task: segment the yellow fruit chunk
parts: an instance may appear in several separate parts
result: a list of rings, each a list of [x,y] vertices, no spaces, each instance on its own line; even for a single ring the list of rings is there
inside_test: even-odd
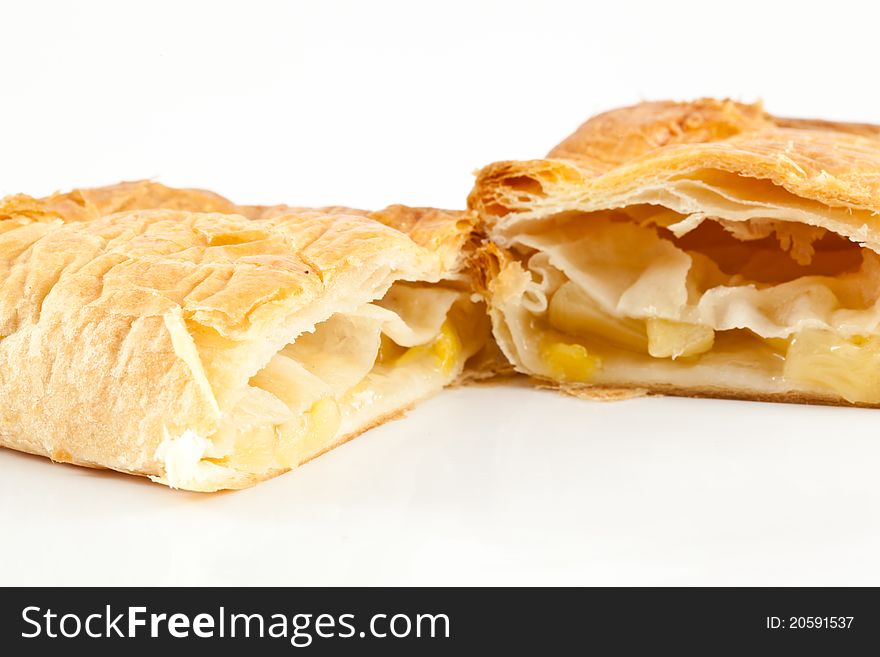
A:
[[[450,322],[446,321],[442,326],[439,334],[431,343],[410,348],[396,361],[396,365],[404,365],[422,360],[429,356],[433,358],[435,368],[447,375],[453,372],[462,352],[462,344],[456,331]]]
[[[236,468],[252,472],[263,472],[272,468],[275,462],[276,433],[273,425],[267,424],[265,425],[238,429],[233,453],[227,460],[233,463]]]
[[[450,322],[446,321],[441,328],[441,333],[432,345],[432,351],[438,361],[439,366],[443,373],[448,375],[453,371],[462,351],[462,345],[457,332]]]
[[[215,461],[234,463],[237,468],[252,472],[263,472],[275,466],[275,452],[277,439],[276,427],[286,425],[295,419],[288,406],[275,396],[265,390],[249,386],[228,418],[211,438],[214,447]]]
[[[397,344],[389,337],[383,333],[380,339],[380,345],[376,360],[376,364],[392,364],[406,352],[406,348]]]
[[[675,358],[693,356],[704,353],[710,350],[714,343],[714,330],[706,326],[653,318],[647,320],[648,351],[651,356],[658,358]]]
[[[827,330],[811,329],[796,334],[792,339],[786,355],[783,376],[789,381],[811,384],[834,393],[850,402],[859,403],[880,403],[880,338],[857,336],[845,338]]]
[[[590,354],[585,347],[579,344],[573,344],[561,342],[547,338],[541,344],[540,350],[542,359],[549,367],[554,377],[564,382],[589,382],[600,363],[599,357]]]
[[[309,433],[310,437],[323,442],[329,439],[335,434],[339,427],[340,423],[340,413],[337,401],[329,397],[324,397],[313,404],[309,411]]]
[[[275,459],[281,467],[295,467],[304,459],[331,445],[335,436],[339,429],[341,418],[339,407],[335,399],[331,397],[323,397],[314,403],[303,416],[299,433],[293,428],[283,426],[278,428],[278,439],[274,453]]]
[[[587,337],[601,337],[616,345],[635,351],[643,353],[647,350],[648,344],[644,322],[635,319],[614,317],[601,309],[591,297],[572,281],[567,281],[553,295],[548,306],[548,320],[553,327],[566,334]]]

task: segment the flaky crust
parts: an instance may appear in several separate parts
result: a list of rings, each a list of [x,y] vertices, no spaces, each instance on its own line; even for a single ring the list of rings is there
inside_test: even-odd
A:
[[[880,213],[880,127],[863,124],[778,118],[764,112],[760,104],[749,105],[727,100],[704,99],[693,102],[651,102],[613,111],[591,118],[541,160],[495,162],[480,171],[468,205],[479,212],[490,228],[510,220],[514,214],[558,203],[561,212],[572,201],[588,198],[593,206],[606,206],[611,199],[622,198],[646,184],[703,169],[713,169],[773,182],[795,195],[829,205]],[[867,225],[869,237],[880,243],[880,219],[876,218]]]
[[[344,305],[394,280],[435,281],[460,275],[462,246],[471,238],[472,214],[396,206],[374,213],[347,210],[321,211],[281,207],[238,206],[216,194],[197,190],[178,190],[143,181],[34,199],[20,194],[0,201],[0,398],[0,445],[61,461],[162,478],[164,471],[155,451],[165,436],[191,431],[207,437],[219,424],[223,391],[206,386],[205,369],[180,342],[208,332],[219,341],[285,342],[283,330],[303,318],[302,330],[314,325],[315,307],[332,301]],[[275,471],[260,476],[244,473],[208,483],[205,489],[240,488],[280,473]]]
[[[35,220],[46,221],[56,219],[67,223],[93,220],[117,212],[154,209],[183,210],[195,212],[241,213],[240,207],[218,194],[204,190],[173,188],[147,180],[120,183],[104,187],[76,189],[65,193],[58,192],[42,199],[36,199],[23,194],[13,195],[0,200],[0,221],[28,216]]]
[[[278,205],[276,206],[239,206],[241,213],[249,218],[262,219],[275,217],[302,210],[314,210],[335,214],[354,215],[367,217],[406,234],[417,244],[441,256],[445,269],[456,270],[464,266],[472,250],[472,238],[477,219],[476,213],[423,207],[413,207],[401,205],[393,205],[379,211],[370,211],[340,206],[330,206],[310,209]]]
[[[159,209],[209,213],[236,214],[252,219],[265,219],[306,212],[321,212],[333,215],[369,217],[407,235],[417,244],[433,251],[442,257],[445,268],[450,270],[461,266],[462,250],[472,237],[472,231],[477,220],[475,213],[433,208],[393,205],[381,210],[372,211],[340,206],[331,206],[315,208],[283,205],[239,205],[212,191],[189,188],[174,188],[148,180],[138,180],[95,188],[82,188],[37,199],[24,194],[11,195],[0,200],[0,232],[4,225],[20,224],[33,221],[66,223],[88,221],[119,212]]]
[[[666,182],[709,170],[770,182],[791,195],[831,208],[844,209],[831,221],[816,220],[813,224],[838,233],[880,252],[880,126],[819,120],[776,117],[765,112],[761,104],[745,104],[728,100],[703,99],[693,102],[648,102],[594,116],[549,152],[545,159],[497,162],[481,169],[469,198],[469,207],[479,213],[481,225],[490,238],[476,256],[481,263],[480,287],[492,306],[494,276],[513,258],[505,249],[519,230],[552,215],[624,207],[644,189],[662,187]],[[652,393],[797,402],[845,404],[833,396],[794,393],[750,395],[722,385],[711,388],[683,388],[672,386],[645,386],[633,381],[632,386]],[[547,382],[582,396],[605,395],[603,386],[572,386]],[[505,337],[498,333],[499,315],[492,311],[498,341],[504,348]]]

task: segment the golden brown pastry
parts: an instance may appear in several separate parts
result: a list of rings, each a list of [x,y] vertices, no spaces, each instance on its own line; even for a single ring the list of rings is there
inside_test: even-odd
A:
[[[772,117],[759,106],[707,99],[690,103],[648,102],[593,117],[541,160],[498,162],[480,171],[469,205],[478,212],[492,242],[481,254],[495,338],[516,368],[578,394],[604,396],[622,388],[688,395],[791,401],[880,405],[880,164],[880,127]]]
[[[37,199],[19,195],[3,200],[0,210],[0,445],[61,461],[143,475],[176,488],[204,491],[245,487],[288,470],[391,417],[461,376],[466,360],[482,348],[490,328],[483,304],[471,301],[470,285],[463,272],[463,249],[472,234],[472,214],[395,206],[377,213],[238,206],[214,194],[140,182]]]

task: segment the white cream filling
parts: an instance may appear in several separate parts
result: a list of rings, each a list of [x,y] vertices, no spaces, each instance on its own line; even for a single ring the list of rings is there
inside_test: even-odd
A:
[[[190,430],[186,430],[180,436],[170,436],[166,430],[162,441],[156,451],[155,456],[157,460],[164,463],[166,473],[161,477],[151,476],[150,480],[163,482],[173,488],[200,488],[203,482],[209,482],[224,475],[225,468],[208,461],[202,460],[211,445],[210,441]]]

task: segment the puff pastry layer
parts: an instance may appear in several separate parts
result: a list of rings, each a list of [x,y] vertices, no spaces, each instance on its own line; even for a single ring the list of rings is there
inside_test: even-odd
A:
[[[146,181],[34,199],[19,195],[3,200],[0,210],[0,445],[66,462],[144,475],[173,487],[203,491],[245,487],[288,470],[396,414],[462,376],[466,361],[483,347],[490,329],[483,304],[471,301],[463,254],[475,223],[472,214],[396,206],[374,213],[337,208],[320,211],[284,207],[238,206],[218,195],[197,190],[176,190]]]
[[[675,394],[869,405],[880,405],[880,166],[880,128],[869,125],[777,118],[755,105],[706,99],[689,103],[646,103],[593,117],[541,160],[497,162],[480,171],[468,203],[479,215],[492,242],[481,253],[484,287],[498,343],[517,369],[579,394],[606,394],[609,389],[629,388]]]

